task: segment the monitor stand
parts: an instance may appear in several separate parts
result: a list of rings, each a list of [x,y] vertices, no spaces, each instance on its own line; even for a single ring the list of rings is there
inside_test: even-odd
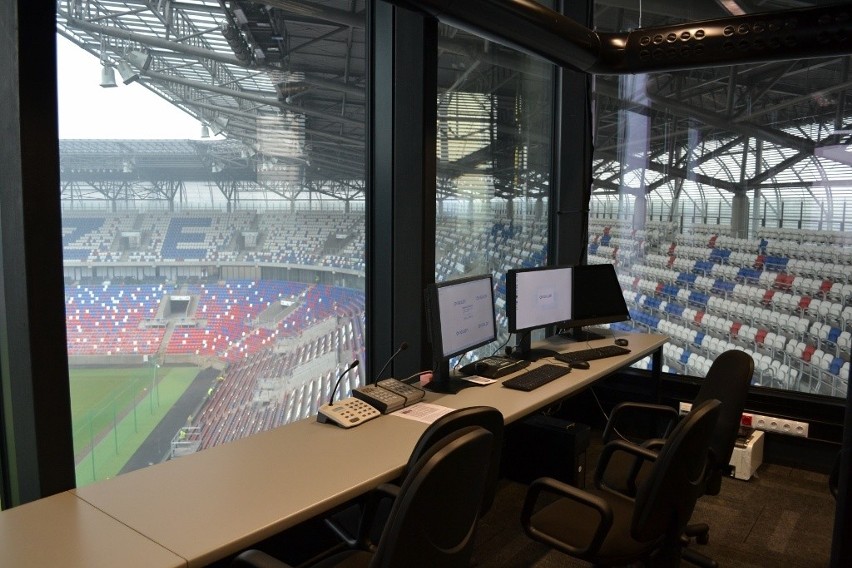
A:
[[[593,340],[606,338],[606,336],[581,327],[573,327],[564,335],[578,342],[584,342]]]
[[[512,358],[534,362],[542,358],[552,357],[556,355],[557,351],[541,348],[533,349],[531,346],[531,338],[529,333],[525,333],[520,339],[512,353]]]
[[[464,389],[481,385],[462,379],[465,375],[457,370],[450,371],[448,361],[435,362],[433,373],[433,378],[428,384],[424,385],[425,389],[431,392],[446,394],[456,394]]]

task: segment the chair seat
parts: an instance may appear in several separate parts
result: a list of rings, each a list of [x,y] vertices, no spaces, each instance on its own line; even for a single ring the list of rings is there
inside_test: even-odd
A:
[[[632,561],[654,550],[659,541],[641,543],[631,537],[630,530],[633,511],[633,500],[606,490],[586,489],[586,492],[606,500],[613,509],[613,524],[600,549],[595,555],[595,564],[604,565],[615,565]],[[531,520],[536,529],[558,540],[583,549],[593,538],[596,522],[590,522],[590,509],[580,503],[567,499],[560,499],[546,506],[531,516]]]

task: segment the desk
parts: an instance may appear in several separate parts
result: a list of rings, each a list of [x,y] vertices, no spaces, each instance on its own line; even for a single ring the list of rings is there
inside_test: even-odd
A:
[[[69,492],[85,503],[186,560],[188,567],[200,566],[225,557],[343,503],[400,474],[417,440],[427,425],[395,416],[384,416],[352,429],[341,429],[309,419]],[[592,362],[590,370],[574,370],[563,378],[529,393],[502,388],[497,384],[466,389],[456,395],[428,394],[427,401],[454,408],[485,404],[499,409],[509,423],[588,386],[596,380],[659,350],[666,341],[665,336],[649,334],[629,335],[631,354]],[[562,351],[571,350],[569,343],[552,341],[543,346]],[[169,567],[175,564],[151,560],[145,565]],[[612,340],[600,340],[587,343],[592,347]],[[5,565],[5,552],[0,552],[0,564]],[[586,348],[586,341],[575,348]]]
[[[0,540],[3,544],[0,553],[0,565],[11,568],[62,567],[113,568],[119,566],[129,568],[148,568],[154,566],[165,568],[186,567],[187,561],[74,496],[71,492],[65,492],[5,511],[0,514]]]

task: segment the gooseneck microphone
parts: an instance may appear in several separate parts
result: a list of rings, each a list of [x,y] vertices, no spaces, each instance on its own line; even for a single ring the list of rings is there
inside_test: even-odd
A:
[[[378,381],[379,378],[398,354],[408,348],[408,343],[405,341],[403,341],[396,350],[386,362],[379,372],[375,375],[374,382]]]
[[[359,360],[356,359],[340,374],[336,383],[332,391],[328,402],[329,406],[333,404],[334,397],[341,381],[344,376],[350,371],[359,365]]]

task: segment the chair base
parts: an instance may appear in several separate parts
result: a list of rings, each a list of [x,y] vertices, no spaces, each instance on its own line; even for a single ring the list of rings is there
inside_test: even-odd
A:
[[[692,549],[683,549],[680,557],[691,564],[699,567],[700,568],[718,568],[718,563],[714,560]]]

